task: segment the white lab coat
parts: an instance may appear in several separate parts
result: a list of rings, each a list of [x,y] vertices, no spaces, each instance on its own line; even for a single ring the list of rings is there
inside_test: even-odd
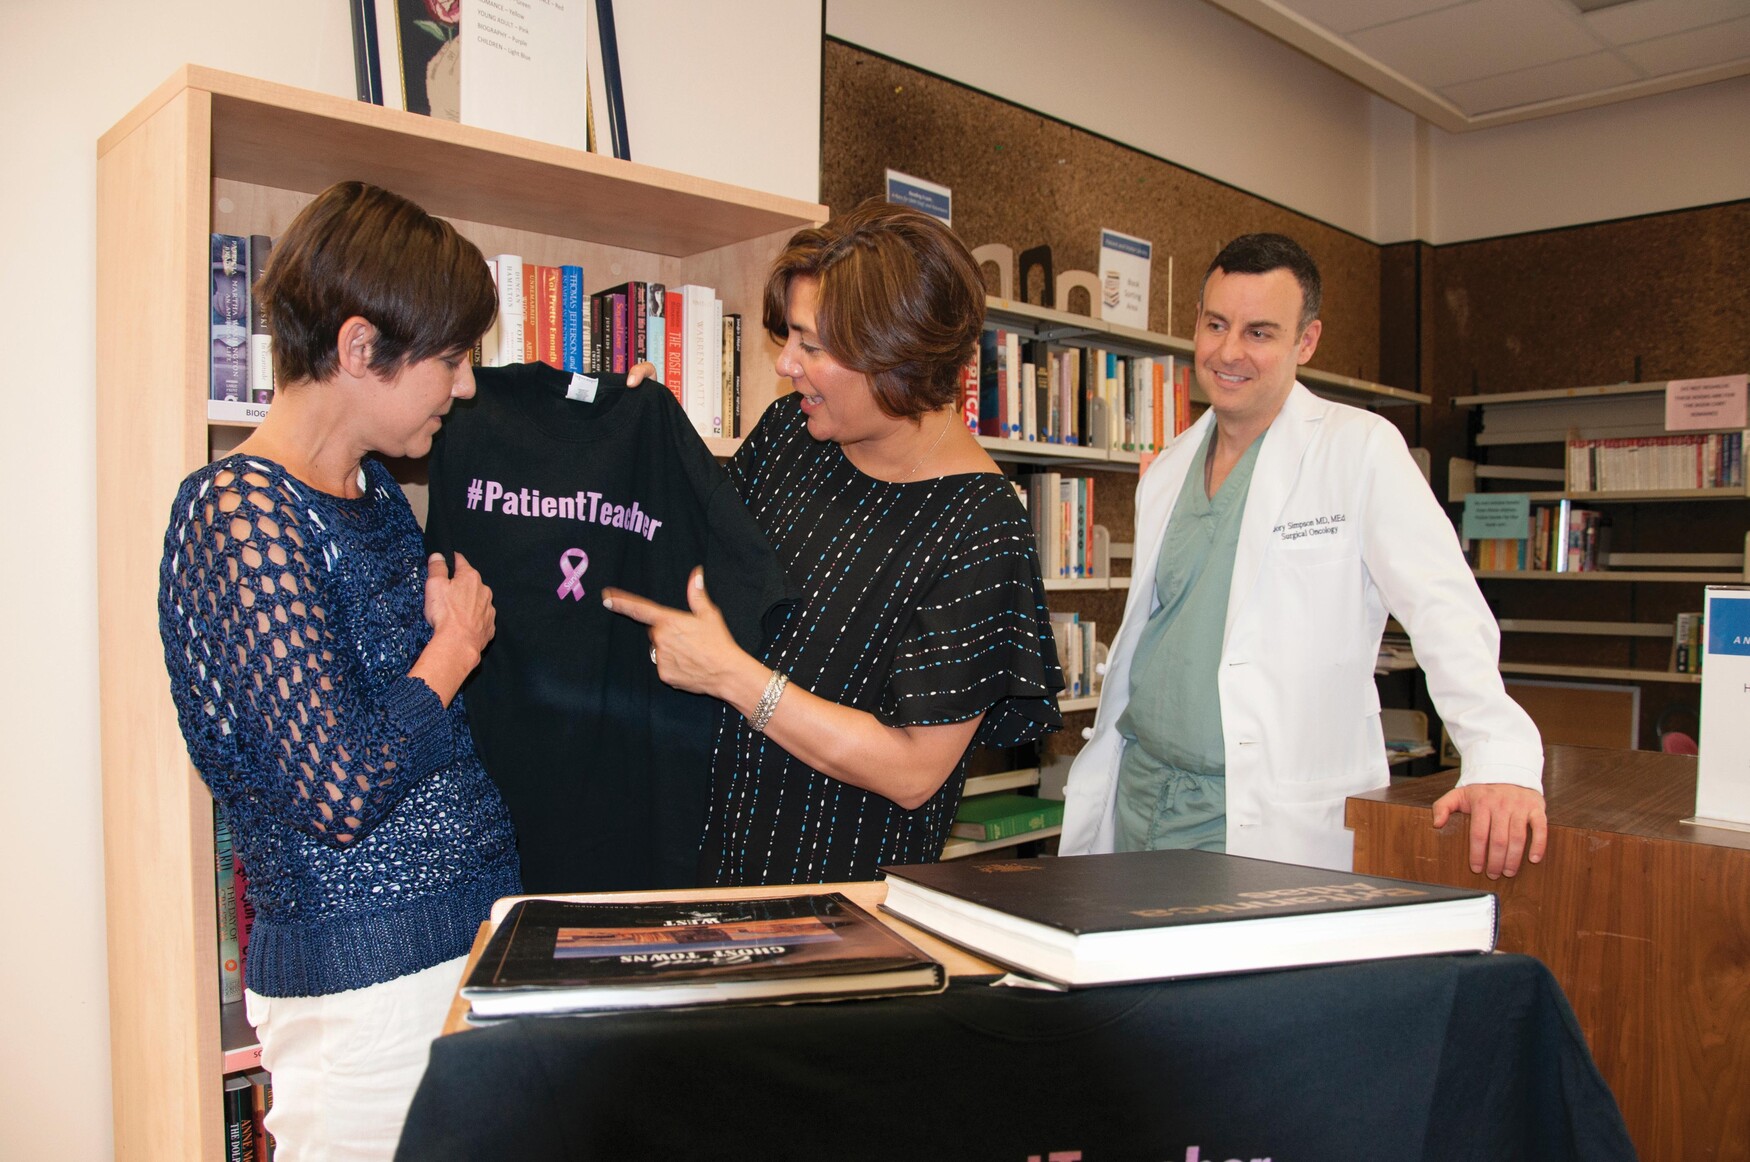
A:
[[[1463,758],[1461,784],[1502,782],[1541,790],[1542,746],[1535,724],[1506,694],[1498,670],[1499,629],[1464,560],[1456,535],[1394,426],[1369,412],[1323,400],[1296,383],[1258,453],[1243,516],[1229,594],[1218,680],[1226,758],[1228,852],[1347,871],[1352,862],[1352,838],[1342,823],[1345,797],[1389,784],[1374,669],[1388,609],[1408,631],[1433,700]],[[1148,615],[1158,606],[1153,579],[1167,522],[1214,418],[1207,412],[1148,469],[1137,487],[1134,581],[1109,659],[1095,725],[1068,778],[1061,851],[1069,855],[1113,850],[1115,792],[1123,740],[1115,727],[1129,700],[1131,659]]]

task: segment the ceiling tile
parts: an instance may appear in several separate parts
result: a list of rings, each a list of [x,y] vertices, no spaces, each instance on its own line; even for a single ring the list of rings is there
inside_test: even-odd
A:
[[[1449,7],[1463,0],[1286,0],[1280,5],[1331,31],[1344,34]]]
[[[1692,31],[1642,42],[1620,48],[1619,52],[1651,75],[1656,76],[1719,64],[1750,57],[1750,16]]]
[[[1573,18],[1564,16],[1555,6],[1528,3],[1523,0],[1474,0],[1468,3],[1356,33],[1351,39],[1366,55],[1430,88],[1441,89],[1454,84],[1564,60],[1596,51],[1600,44]]]
[[[1621,45],[1692,30],[1710,24],[1750,15],[1750,0],[1639,0],[1633,3],[1587,15],[1583,18],[1588,26],[1609,44]]]
[[[1636,71],[1613,53],[1599,52],[1581,57],[1446,87],[1440,92],[1471,117],[1504,109],[1572,96],[1639,80]]]

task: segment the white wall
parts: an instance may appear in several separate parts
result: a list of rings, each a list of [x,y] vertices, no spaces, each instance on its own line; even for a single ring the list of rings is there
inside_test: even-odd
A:
[[[1750,198],[1750,153],[1745,126],[1750,123],[1750,77],[1741,77],[1705,86],[1466,134],[1431,130],[1434,183],[1433,243],[1445,243],[1605,220]]]
[[[827,33],[1096,132],[1380,243],[1420,238],[1437,244],[1694,206],[1750,196],[1750,149],[1743,148],[1743,124],[1750,115],[1750,78],[1510,126],[1455,135],[1442,132],[1203,0],[840,0],[827,0]]]
[[[827,33],[1087,129],[1359,234],[1372,237],[1374,192],[1371,158],[1370,94],[1341,75],[1198,0],[827,0]]]
[[[291,5],[263,0],[163,0],[147,9],[117,0],[7,1],[0,57],[0,153],[12,178],[0,185],[0,349],[8,353],[8,410],[0,435],[0,657],[0,794],[7,805],[5,839],[0,844],[0,998],[0,1158],[81,1161],[110,1157],[108,1033],[98,748],[94,562],[94,393],[95,147],[98,136],[184,62],[196,62],[348,97],[354,94],[346,0]],[[714,0],[663,0],[662,42],[652,47],[645,11],[659,0],[619,0],[628,94],[635,158],[809,200],[818,197],[819,0],[736,0],[747,35],[726,28]],[[745,78],[702,119],[641,80],[658,75],[720,79],[731,71]],[[755,40],[798,66],[781,71],[755,67]],[[795,115],[768,117],[769,107],[789,108]]]

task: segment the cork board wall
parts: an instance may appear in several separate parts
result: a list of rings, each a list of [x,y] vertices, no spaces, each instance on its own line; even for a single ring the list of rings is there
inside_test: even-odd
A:
[[[1043,244],[1050,246],[1055,270],[1097,270],[1099,230],[1106,227],[1149,240],[1155,247],[1150,294],[1150,330],[1189,338],[1203,272],[1224,243],[1245,232],[1274,231],[1294,236],[1314,255],[1323,275],[1325,331],[1312,366],[1368,380],[1379,380],[1380,266],[1377,245],[1181,167],[904,64],[828,38],[823,62],[822,200],[837,212],[884,193],[885,169],[893,168],[952,188],[954,229],[971,249],[996,241],[1019,251]],[[1167,255],[1174,257],[1169,285]]]

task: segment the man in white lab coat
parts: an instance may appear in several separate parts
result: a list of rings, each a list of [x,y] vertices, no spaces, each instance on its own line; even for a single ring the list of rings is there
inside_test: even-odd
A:
[[[1346,796],[1387,785],[1388,772],[1373,671],[1388,610],[1407,629],[1434,703],[1463,757],[1460,784],[1434,805],[1436,828],[1454,811],[1469,812],[1471,867],[1494,878],[1542,858],[1546,841],[1541,739],[1526,713],[1507,696],[1497,669],[1499,630],[1462,556],[1453,527],[1418,470],[1397,428],[1367,411],[1323,401],[1295,381],[1296,369],[1312,357],[1321,334],[1319,271],[1301,246],[1280,234],[1237,238],[1211,263],[1198,308],[1194,372],[1212,406],[1146,472],[1138,486],[1133,584],[1112,648],[1095,726],[1068,776],[1063,853],[1193,847],[1348,870],[1353,842],[1342,821]]]

